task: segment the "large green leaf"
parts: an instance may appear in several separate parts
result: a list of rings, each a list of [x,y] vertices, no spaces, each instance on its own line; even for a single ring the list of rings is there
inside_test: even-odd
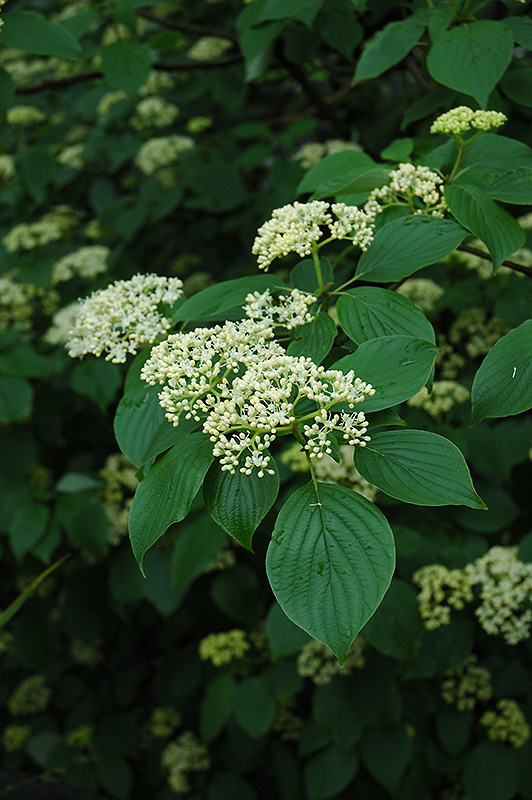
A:
[[[425,631],[420,615],[417,594],[410,584],[404,581],[394,578],[381,604],[365,626],[362,635],[370,645],[384,655],[397,659],[413,659],[418,655]]]
[[[409,276],[421,268],[440,261],[454,251],[466,236],[466,232],[454,222],[430,216],[419,215],[404,217],[390,222],[378,230],[370,247],[362,255],[358,264],[356,278],[371,282],[386,282],[399,280]]]
[[[472,389],[472,426],[487,418],[512,416],[532,408],[532,320],[527,320],[500,339],[488,353],[475,376]]]
[[[502,261],[521,247],[526,239],[524,233],[514,218],[495,203],[488,194],[477,186],[453,184],[445,188],[445,197],[451,211],[458,221],[486,244],[492,258],[495,271],[501,266]]]
[[[532,204],[532,167],[523,167],[514,169],[500,175],[491,183],[486,188],[487,194],[492,198],[506,203],[520,205],[518,204],[527,205]]]
[[[311,322],[305,325],[295,328],[292,333],[293,338],[287,349],[287,354],[295,357],[304,356],[312,359],[316,364],[320,364],[325,357],[330,351],[337,333],[337,328],[331,316],[321,311]]]
[[[2,15],[3,24],[2,31],[2,46],[11,47],[35,55],[48,55],[73,60],[80,58],[83,54],[81,47],[73,35],[58,23],[48,20],[42,15],[34,11],[14,11]]]
[[[464,23],[443,33],[432,46],[427,56],[427,67],[431,75],[437,82],[475,98],[481,106],[485,107],[492,91],[505,72],[511,60],[513,52],[513,38],[511,30],[503,23],[490,20]]]
[[[172,555],[171,572],[172,585],[179,598],[183,597],[193,581],[204,572],[210,563],[214,560],[228,540],[226,535],[210,518],[207,514],[203,513],[186,524],[180,532],[175,544]]]
[[[389,290],[377,287],[364,287],[351,290],[340,297],[337,306],[338,319],[342,328],[353,341],[360,344],[371,339],[392,335],[409,335],[435,343],[435,335],[431,324],[422,312],[408,299]]]
[[[351,750],[330,745],[330,746],[311,757],[304,767],[304,775],[306,794],[309,800],[325,800],[329,798],[337,797],[339,793],[350,784],[357,772],[359,765],[359,760],[357,754]]]
[[[274,721],[276,713],[276,703],[273,696],[262,679],[258,677],[251,677],[243,681],[238,688],[234,704],[234,718],[242,729],[253,738],[262,738],[270,729]]]
[[[425,25],[411,19],[407,19],[402,21],[389,23],[385,28],[378,32],[366,43],[362,55],[357,64],[353,83],[379,76],[388,69],[402,60],[412,49],[419,40],[423,33]]]
[[[223,674],[215,678],[208,686],[201,705],[200,716],[200,729],[202,738],[205,742],[209,743],[215,739],[227,724],[233,711],[237,689],[233,675]]]
[[[0,423],[24,420],[29,416],[33,399],[33,389],[29,381],[19,377],[0,375]]]
[[[364,448],[357,448],[355,452],[355,466],[365,478],[390,496],[408,503],[427,506],[462,505],[477,509],[485,509],[486,505],[475,492],[466,462],[461,452],[449,439],[431,432],[416,430],[378,431]]]
[[[524,67],[516,70],[512,70],[507,72],[501,81],[501,88],[506,95],[514,102],[527,107],[532,107],[532,94],[531,90],[532,82],[532,68],[528,67]]]
[[[391,580],[395,562],[393,536],[385,517],[370,502],[357,493],[340,486],[319,483],[319,497],[310,482],[294,493],[284,505],[278,517],[266,557],[267,574],[276,598],[288,617],[312,636],[330,647],[343,664],[353,639],[378,606]]]
[[[359,408],[369,412],[389,408],[412,397],[425,385],[431,374],[438,348],[430,342],[410,336],[386,336],[364,342],[354,353],[343,357],[331,367],[346,373],[353,369],[356,376],[373,386],[375,393],[372,397],[366,397]]]
[[[101,69],[107,81],[113,88],[122,90],[133,95],[146,81],[149,75],[151,67],[150,60],[147,50],[140,43],[132,41],[120,41],[105,47],[101,52]]]
[[[519,772],[517,756],[512,748],[500,743],[483,741],[478,745],[466,756],[464,774],[464,788],[473,800],[510,800],[514,797],[519,785]]]
[[[173,321],[198,320],[214,320],[225,319],[225,312],[236,307],[244,305],[246,296],[254,291],[264,292],[267,288],[271,291],[276,289],[287,288],[285,283],[280,279],[271,275],[258,275],[247,277],[226,281],[207,288],[190,298],[181,306],[175,315]]]
[[[390,727],[380,728],[371,727],[365,729],[361,745],[361,753],[363,762],[371,775],[393,795],[397,792],[401,778],[409,763],[412,749],[412,739],[408,736],[405,726],[395,728]]]
[[[324,0],[293,0],[289,3],[284,0],[268,0],[263,9],[261,15],[262,20],[294,19],[302,22],[309,27],[311,27],[315,17],[323,4]]]
[[[227,471],[222,471],[216,462],[212,465],[205,479],[204,486],[204,499],[207,510],[216,523],[248,550],[253,550],[251,545],[254,532],[273,504],[279,491],[279,476],[275,462],[272,458],[268,466],[275,469],[275,475],[266,474],[259,478],[256,469],[249,476],[237,470],[233,476]]]
[[[523,143],[499,134],[485,133],[467,146],[462,163],[462,167],[474,168],[495,176],[505,173],[509,170],[524,167],[532,167],[532,149]]]
[[[212,444],[205,434],[198,432],[191,434],[172,447],[150,470],[147,476],[140,484],[134,497],[129,517],[129,530],[132,549],[141,569],[145,553],[164,533],[171,524],[180,521],[186,517],[208,469],[213,460]]]
[[[351,173],[368,170],[375,166],[373,159],[366,153],[356,150],[350,150],[332,154],[324,158],[309,169],[297,187],[297,194],[312,192],[318,190],[325,184],[333,180],[345,181],[345,176]]]
[[[516,42],[523,47],[532,50],[532,20],[528,14],[528,15],[508,17],[504,20],[505,24],[509,26],[514,36]]]
[[[367,194],[375,188],[379,188],[389,183],[389,168],[377,168],[371,169],[363,168],[339,177],[329,180],[318,188],[312,196],[312,199],[320,199],[333,196],[337,197],[361,193]]]

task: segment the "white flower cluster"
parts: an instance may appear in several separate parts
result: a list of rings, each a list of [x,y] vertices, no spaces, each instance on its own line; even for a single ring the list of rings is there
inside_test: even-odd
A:
[[[207,771],[210,767],[210,761],[206,747],[200,743],[192,731],[185,731],[176,740],[171,742],[166,746],[161,755],[161,765],[169,771],[168,784],[173,791],[179,794],[186,794],[190,789],[187,777],[188,772]]]
[[[465,340],[465,348],[471,359],[487,354],[496,342],[510,330],[510,326],[502,319],[495,316],[488,319],[485,309],[472,307],[462,311],[454,321],[449,332],[450,342],[455,345]]]
[[[309,311],[309,307],[318,301],[315,296],[294,288],[289,295],[279,295],[276,303],[269,290],[262,293],[256,292],[248,294],[243,308],[248,318],[258,321],[262,320],[272,325],[280,325],[289,330],[312,321],[314,317]]]
[[[362,149],[359,145],[339,139],[329,140],[323,143],[312,142],[306,143],[300,147],[293,157],[300,165],[304,169],[308,169],[318,163],[327,156],[348,150],[356,150],[360,151]]]
[[[415,395],[406,402],[408,406],[421,408],[434,418],[439,418],[450,410],[454,406],[465,402],[470,398],[470,393],[468,389],[460,384],[452,380],[442,380],[438,381],[434,381],[430,393],[425,386]]]
[[[461,138],[461,135],[472,128],[483,131],[485,131],[502,126],[507,120],[506,115],[500,112],[479,110],[475,111],[465,106],[458,106],[440,115],[431,125],[430,132],[434,134],[440,133],[454,137]]]
[[[169,126],[174,122],[179,113],[179,108],[174,104],[170,103],[163,98],[158,96],[150,96],[143,99],[137,104],[134,115],[130,120],[132,127],[139,131],[151,127],[155,127],[160,128]]]
[[[43,111],[35,106],[27,105],[20,105],[9,108],[6,113],[6,119],[8,124],[13,125],[17,125],[24,127],[44,121],[46,117]]]
[[[94,245],[81,248],[61,258],[54,266],[52,271],[51,280],[52,285],[70,280],[74,276],[86,279],[90,279],[106,271],[107,267],[107,260],[111,250],[108,247],[100,245]]]
[[[1,11],[1,7],[5,4],[6,0],[0,0],[0,9]],[[4,23],[3,19],[0,18],[0,28],[2,27]]]
[[[13,156],[8,154],[0,154],[0,178],[6,182],[16,175],[16,170]]]
[[[74,324],[75,319],[79,311],[80,307],[79,302],[74,302],[64,307],[55,313],[52,319],[52,325],[45,333],[43,338],[48,344],[55,345],[65,345],[69,340]]]
[[[100,100],[97,107],[97,114],[100,116],[104,116],[110,111],[113,106],[122,101],[127,99],[127,94],[122,90],[116,90],[111,92],[107,92]]]
[[[443,565],[436,564],[424,566],[414,574],[413,581],[422,588],[418,598],[420,610],[426,628],[433,629],[450,622],[451,608],[460,609],[475,599],[475,589],[481,602],[474,612],[484,630],[490,635],[501,635],[509,645],[514,645],[529,637],[532,623],[532,611],[526,607],[532,599],[532,564],[518,561],[516,547],[493,546],[484,556],[465,566],[463,570],[449,570]]]
[[[383,187],[374,189],[370,194],[364,208],[365,213],[374,217],[389,205],[407,205],[413,214],[429,214],[442,218],[447,207],[443,193],[443,179],[435,172],[424,166],[416,166],[410,163],[401,163],[396,170],[389,172],[390,183]],[[423,203],[425,207],[419,207],[419,202]]]
[[[486,711],[481,718],[479,723],[487,729],[487,735],[490,740],[507,743],[516,749],[521,748],[531,737],[531,729],[522,710],[516,700],[508,698],[502,698],[497,703],[497,711]]]
[[[491,674],[487,667],[477,666],[478,656],[470,655],[461,666],[456,669],[447,672],[441,686],[441,694],[443,699],[447,704],[455,706],[459,712],[472,711],[479,702],[483,703],[490,700],[492,696],[492,689]]]
[[[194,141],[189,137],[174,134],[166,137],[158,137],[150,139],[142,145],[137,154],[135,159],[135,163],[144,174],[151,175],[161,168],[173,164],[178,158],[180,154],[194,147]]]
[[[208,61],[213,60],[219,57],[232,47],[232,42],[224,38],[212,36],[205,36],[198,39],[187,52],[188,57],[192,60],[197,61]]]
[[[159,304],[171,304],[176,302],[182,294],[182,283],[180,279],[161,277],[153,274],[143,275],[138,274],[126,281],[118,281],[80,301],[78,310],[67,346],[69,355],[73,357],[80,357],[89,353],[99,356],[105,352],[105,359],[116,363],[125,362],[128,353],[134,354],[144,345],[154,342],[169,330],[171,323],[159,309]]]
[[[445,292],[443,288],[433,281],[425,278],[410,278],[403,283],[396,291],[411,301],[424,313],[430,312]]]
[[[85,165],[85,160],[83,156],[84,148],[84,143],[76,143],[67,146],[60,151],[57,156],[57,162],[62,165],[68,166],[77,170],[83,169]]]
[[[12,228],[3,238],[3,244],[8,252],[16,252],[22,250],[30,250],[62,239],[78,222],[74,212],[69,206],[57,206],[34,223],[22,223]]]
[[[174,80],[169,73],[152,70],[147,80],[139,90],[139,95],[143,97],[154,94],[160,94],[171,90],[174,85]]]
[[[257,255],[258,267],[267,270],[274,259],[295,252],[302,257],[310,255],[316,242],[322,237],[322,227],[328,227],[330,234],[328,241],[332,239],[350,239],[354,245],[359,245],[362,250],[366,250],[373,238],[373,215],[356,207],[348,206],[343,203],[330,204],[323,201],[313,201],[303,203],[297,202],[273,210],[271,219],[264,223],[259,229],[252,248],[252,254]],[[336,219],[329,212],[330,208]]]
[[[151,385],[162,384],[159,401],[170,421],[177,426],[182,415],[200,421],[204,413],[203,429],[213,443],[213,453],[220,461],[222,469],[233,473],[237,470],[249,475],[256,469],[260,478],[267,472],[272,473],[268,449],[277,436],[295,431],[295,425],[313,421],[313,425],[304,425],[303,431],[307,437],[306,447],[311,457],[319,457],[330,449],[332,430],[339,430],[350,443],[364,445],[370,439],[366,434],[367,423],[363,414],[338,413],[329,416],[326,410],[343,401],[351,408],[366,396],[374,394],[374,388],[354,376],[352,371],[345,375],[336,370],[326,370],[306,358],[288,356],[278,343],[272,341],[273,329],[269,321],[246,319],[240,322],[226,322],[222,327],[200,328],[188,333],[171,334],[166,341],[154,347],[141,372],[141,378]],[[318,408],[298,419],[296,405],[304,398],[314,402]]]
[[[31,319],[33,312],[32,299],[36,297],[42,290],[31,284],[17,282],[13,279],[11,274],[5,274],[0,277],[0,331],[6,330],[14,326],[26,330],[31,328]]]

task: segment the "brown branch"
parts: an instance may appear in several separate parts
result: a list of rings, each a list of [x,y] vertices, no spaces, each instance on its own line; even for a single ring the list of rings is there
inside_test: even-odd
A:
[[[527,276],[532,278],[532,269],[526,267],[516,262],[509,260],[504,260],[501,264],[517,272],[519,272]],[[458,250],[477,256],[485,260],[492,261],[491,256],[483,251],[477,248],[462,244],[458,246]]]
[[[171,30],[203,36],[211,36],[226,39],[232,42],[236,43],[237,39],[234,35],[226,32],[206,28],[191,23],[177,22],[170,20],[160,18],[146,11],[137,10],[137,15],[145,19],[159,24]]]

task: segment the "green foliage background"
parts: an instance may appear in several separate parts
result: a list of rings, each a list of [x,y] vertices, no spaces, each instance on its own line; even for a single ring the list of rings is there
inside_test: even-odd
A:
[[[127,368],[91,357],[75,362],[47,335],[54,312],[92,291],[139,272],[182,277],[189,295],[221,280],[257,275],[250,251],[256,231],[275,208],[320,191],[323,198],[343,192],[363,202],[368,187],[348,185],[349,168],[366,158],[389,170],[412,157],[436,170],[452,162],[450,143],[429,134],[435,116],[460,104],[503,111],[509,119],[501,133],[483,135],[465,154],[469,189],[454,184],[447,200],[461,223],[462,194],[487,187],[512,218],[531,211],[532,27],[528,4],[513,2],[463,3],[344,0],[228,0],[188,2],[10,2],[2,11],[0,38],[0,150],[15,160],[0,163],[0,286],[0,552],[3,568],[1,604],[5,608],[46,568],[68,553],[69,558],[38,586],[1,635],[2,769],[69,782],[111,798],[167,800],[176,795],[160,757],[175,740],[182,794],[212,800],[363,798],[508,800],[532,798],[532,745],[490,740],[479,718],[501,699],[514,699],[532,724],[531,639],[512,645],[485,632],[470,607],[452,612],[450,625],[426,631],[418,609],[413,572],[433,562],[458,571],[496,545],[518,547],[520,561],[531,563],[531,421],[526,402],[499,410],[498,373],[493,369],[492,391],[471,430],[469,401],[435,413],[404,403],[397,407],[408,426],[445,436],[460,447],[489,510],[407,505],[380,492],[376,500],[393,527],[397,548],[397,572],[382,605],[363,630],[364,648],[343,673],[322,650],[305,677],[309,637],[289,622],[273,599],[264,571],[264,553],[281,502],[305,481],[281,466],[281,497],[254,537],[255,555],[233,545],[196,500],[186,521],[173,526],[145,556],[146,580],[139,573],[123,525],[135,470],[106,460],[118,452],[112,423]],[[483,358],[500,336],[524,324],[530,315],[530,251],[532,235],[525,222],[498,236],[492,218],[481,215],[476,233],[498,263],[510,257],[510,268],[490,277],[490,258],[477,257],[476,269],[466,268],[464,251],[426,267],[419,276],[436,282],[444,292],[427,312],[445,358],[436,365],[438,380],[452,344],[458,382],[469,391]],[[442,697],[442,683],[472,655],[490,674],[494,694],[463,710]],[[106,273],[53,283],[54,264],[70,252],[96,243],[110,249]],[[135,161],[146,140],[175,134],[192,139],[176,160],[150,174]],[[66,223],[57,237],[10,248],[4,238],[20,223],[33,224],[53,209]],[[233,642],[233,660],[216,666],[197,651],[207,635],[241,629],[248,649]],[[156,96],[180,108],[169,125],[145,116],[140,127],[132,121],[143,98]],[[320,142],[322,158],[331,139],[360,146],[330,156],[307,172],[302,147]],[[394,271],[365,277],[395,289],[413,270],[392,259]],[[359,318],[346,302],[336,309],[357,345],[363,343]],[[530,362],[526,326],[510,353]],[[295,261],[274,263],[273,273],[286,280]],[[25,292],[23,304],[10,300],[13,282]],[[20,106],[39,109],[32,122]],[[197,744],[186,749],[187,731]]]

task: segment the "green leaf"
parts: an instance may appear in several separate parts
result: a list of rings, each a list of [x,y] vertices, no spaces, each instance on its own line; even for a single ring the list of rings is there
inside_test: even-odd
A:
[[[238,688],[235,701],[234,714],[235,719],[241,728],[252,738],[262,738],[270,729],[274,721],[277,709],[276,702],[264,683],[259,677],[253,677],[243,681]]]
[[[512,416],[532,408],[532,320],[527,320],[504,336],[494,345],[485,358],[475,376],[472,388],[472,415],[471,424],[475,425],[487,418]]]
[[[150,60],[147,50],[140,43],[132,41],[118,41],[102,49],[101,54],[101,69],[107,82],[115,89],[120,89],[129,94],[135,94],[138,90],[148,79],[151,67]]]
[[[474,97],[482,107],[486,107],[489,96],[509,65],[513,55],[513,36],[508,26],[501,22],[489,20],[464,23],[443,33],[432,46],[427,56],[427,68],[434,80],[450,88]]]
[[[78,59],[83,56],[83,51],[73,35],[58,23],[48,20],[42,15],[33,11],[14,11],[2,15],[3,24],[2,31],[2,45],[36,55],[49,55],[72,60]]]
[[[287,354],[294,357],[303,356],[310,358],[319,365],[330,351],[337,333],[336,325],[330,315],[321,311],[310,323],[295,328],[292,332],[292,340],[287,349]]]
[[[0,113],[4,114],[5,112],[13,103],[14,96],[16,85],[10,74],[3,69],[0,69]]]
[[[525,68],[527,67],[507,72],[501,81],[501,88],[506,95],[516,103],[528,107],[532,107],[532,95],[531,91],[532,85],[532,68]]]
[[[364,342],[355,352],[342,358],[331,367],[345,373],[353,369],[357,377],[371,384],[375,390],[373,397],[366,397],[360,407],[365,412],[382,410],[393,406],[408,399],[418,392],[425,385],[431,374],[438,348],[430,342],[409,336],[386,336]]]
[[[394,728],[388,727],[370,728],[365,729],[361,745],[361,753],[363,762],[371,775],[393,795],[397,792],[401,778],[409,763],[412,747],[412,743],[404,727]]]
[[[0,375],[0,423],[6,423],[14,421],[23,421],[29,416],[33,399],[33,390],[30,383],[22,378]]]
[[[286,0],[268,0],[265,5],[261,14],[261,20],[294,19],[303,22],[307,27],[311,27],[315,17],[323,4],[324,0],[292,0],[287,5]]]
[[[220,552],[228,540],[226,535],[211,519],[208,514],[204,513],[189,522],[179,533],[173,550],[171,570],[172,584],[178,597],[182,598],[193,581],[200,576]]]
[[[314,693],[312,715],[322,728],[329,732],[333,742],[341,747],[351,749],[359,740],[362,734],[362,725],[360,717],[356,712],[356,690],[352,683],[347,681],[340,681],[318,686]]]
[[[271,653],[273,659],[283,658],[297,653],[310,639],[307,633],[293,623],[286,615],[276,601],[271,607],[267,615],[265,626]]]
[[[208,744],[214,740],[226,726],[234,709],[237,687],[233,675],[223,674],[213,680],[208,686],[201,705],[200,714],[200,729],[202,740]]]
[[[173,322],[193,320],[216,320],[225,319],[225,313],[229,310],[244,305],[246,296],[255,291],[264,292],[267,288],[271,291],[276,289],[287,288],[285,282],[275,276],[267,275],[258,275],[221,282],[197,293],[183,304],[173,318]]]
[[[504,22],[511,30],[515,40],[518,44],[527,49],[532,50],[532,20],[529,15],[524,15],[522,16],[515,16],[506,18]]]
[[[455,222],[430,216],[418,215],[400,218],[388,223],[378,230],[370,247],[362,255],[358,264],[356,278],[371,282],[385,282],[396,281],[409,276],[424,266],[436,263],[445,258],[456,249],[466,236],[466,232]]]
[[[435,335],[432,325],[422,312],[408,299],[390,290],[376,287],[364,287],[351,290],[340,297],[336,308],[341,327],[355,343],[360,344],[366,341],[384,336],[395,335],[409,335],[435,343]]]
[[[359,193],[367,193],[371,191],[375,188],[379,188],[388,184],[390,180],[389,176],[390,170],[386,168],[381,168],[369,169],[364,168],[337,178],[329,180],[318,188],[312,196],[312,199],[320,199],[333,196],[337,197]]]
[[[416,430],[378,431],[364,448],[356,448],[355,455],[356,467],[365,478],[390,496],[408,503],[427,506],[461,505],[484,510],[486,506],[474,490],[468,468],[462,453],[449,439],[431,432]]]
[[[129,528],[132,550],[142,570],[142,563],[145,553],[164,533],[171,524],[180,521],[186,517],[208,469],[213,460],[212,444],[205,434],[198,432],[191,434],[172,447],[150,470],[147,476],[140,484],[135,494],[129,517]]]
[[[257,28],[251,28],[243,32],[239,37],[239,43],[242,54],[244,57],[246,72],[246,81],[250,82],[261,76],[263,72],[267,69],[272,53],[274,41],[287,23],[285,20],[280,20],[266,23]]]
[[[364,627],[362,634],[369,644],[384,655],[396,659],[413,659],[418,655],[425,631],[419,612],[417,594],[410,584],[397,578],[394,578],[379,607]]]
[[[506,203],[520,205],[527,205],[532,204],[532,167],[521,167],[502,174],[486,187],[487,194],[492,198]]]
[[[11,548],[19,562],[25,554],[31,551],[32,548],[44,535],[49,522],[50,515],[50,511],[49,507],[40,503],[36,503],[29,501],[18,509],[9,527],[9,536]]]
[[[466,756],[464,774],[464,787],[473,800],[511,800],[517,791],[519,784],[519,772],[516,752],[507,746],[494,742],[481,742]]]
[[[495,176],[516,168],[527,167],[532,167],[532,149],[523,143],[497,134],[483,133],[480,137],[467,146],[461,166],[476,169]]]
[[[119,365],[89,355],[84,361],[75,365],[71,379],[71,386],[76,392],[89,397],[103,413],[115,397],[122,382],[122,375]]]
[[[352,641],[379,604],[391,580],[395,562],[393,536],[385,517],[370,502],[357,493],[337,485],[319,484],[319,502],[314,487],[311,483],[297,490],[284,505],[278,517],[266,557],[266,568],[269,580],[277,600],[288,617],[312,636],[330,647],[341,662],[345,661]]]
[[[356,753],[351,750],[345,750],[332,745],[309,759],[304,768],[304,776],[306,796],[310,800],[325,800],[336,796],[351,783],[357,772],[359,763]]]
[[[297,194],[308,193],[318,190],[325,184],[335,180],[345,181],[345,176],[351,172],[367,171],[376,165],[373,159],[363,151],[350,150],[327,156],[307,171],[297,188]]]
[[[474,234],[486,244],[492,258],[495,272],[499,267],[503,260],[520,248],[525,240],[525,235],[516,220],[493,201],[485,191],[473,185],[454,185],[445,187],[445,197],[451,211],[458,221],[462,225]]]
[[[409,138],[400,138],[392,141],[385,149],[381,151],[380,158],[397,163],[406,161],[414,150],[415,145],[413,139]]]
[[[315,265],[312,259],[304,259],[296,264],[296,266],[291,270],[290,277],[290,282],[293,287],[313,294],[317,294],[320,288],[318,282]],[[334,282],[334,276],[332,266],[329,260],[322,257],[320,263],[324,285]]]
[[[330,6],[325,8],[318,21],[319,29],[321,37],[334,49],[350,60],[354,50],[362,40],[363,36],[363,30],[356,18],[348,7],[344,10],[342,6],[335,8]]]
[[[61,495],[56,505],[56,510],[59,522],[71,540],[78,547],[100,557],[105,552],[107,545],[109,521],[102,502],[90,492]]]
[[[416,45],[423,33],[426,25],[409,19],[401,21],[389,23],[385,28],[375,34],[365,45],[362,55],[357,64],[353,84],[378,76],[402,60],[412,49]]]
[[[471,711],[459,711],[453,707],[446,705],[440,708],[436,720],[437,731],[439,740],[447,751],[452,755],[457,755],[462,752],[468,743],[472,732],[473,714]]]
[[[276,470],[274,476],[267,473],[260,477],[255,469],[249,476],[237,470],[234,475],[221,470],[218,463],[213,464],[205,478],[203,495],[206,508],[216,523],[248,550],[252,550],[252,538],[256,529],[275,501],[279,490],[279,476],[275,461],[271,459],[268,468]]]

